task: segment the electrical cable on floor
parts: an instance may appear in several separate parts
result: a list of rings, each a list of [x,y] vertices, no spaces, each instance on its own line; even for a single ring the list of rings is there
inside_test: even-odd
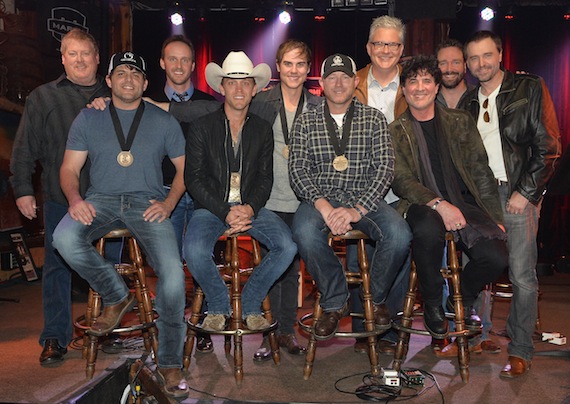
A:
[[[339,379],[335,382],[334,387],[338,392],[355,396],[364,401],[385,402],[394,402],[407,401],[420,396],[424,394],[435,386],[440,394],[442,404],[445,403],[444,395],[435,376],[431,373],[420,369],[402,369],[401,372],[410,371],[418,371],[428,379],[433,382],[429,385],[420,385],[407,381],[405,377],[401,377],[401,386],[391,386],[385,385],[380,377],[371,375],[370,373],[359,373],[346,376]],[[360,376],[362,376],[362,384],[357,387],[354,391],[345,390],[339,387],[339,383],[345,380]],[[414,393],[406,394],[402,394],[406,390],[412,390]]]

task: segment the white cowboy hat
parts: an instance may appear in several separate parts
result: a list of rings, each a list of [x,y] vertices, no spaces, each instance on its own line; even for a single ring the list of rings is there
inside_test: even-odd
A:
[[[260,92],[269,82],[271,78],[271,68],[265,63],[261,63],[254,67],[252,62],[246,54],[242,51],[232,51],[227,56],[223,62],[221,68],[218,64],[211,62],[206,66],[205,71],[206,80],[210,87],[216,92],[220,92],[220,85],[223,78],[232,78],[236,79],[249,78],[254,78],[257,88],[257,92]]]

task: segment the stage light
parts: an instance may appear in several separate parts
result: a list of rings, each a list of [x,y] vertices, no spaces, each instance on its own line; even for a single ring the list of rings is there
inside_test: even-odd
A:
[[[286,10],[283,10],[279,15],[279,21],[283,24],[285,25],[290,23],[291,21],[291,17],[290,13]]]
[[[257,9],[254,15],[254,22],[259,23],[264,23],[266,20],[267,19],[265,10],[261,9]]]
[[[325,21],[326,17],[326,9],[325,2],[322,0],[318,2],[314,2],[316,3],[314,7],[314,20],[320,22]]]
[[[563,17],[566,21],[570,21],[570,6],[569,6],[565,8],[563,13]]]
[[[514,8],[513,6],[509,6],[507,9],[506,13],[505,11],[504,19],[510,21],[515,19],[516,17],[514,12]]]
[[[485,21],[489,21],[494,18],[495,14],[495,12],[492,8],[487,6],[481,10],[480,15],[481,19]]]
[[[183,17],[180,13],[176,12],[175,12],[170,16],[170,20],[173,25],[178,26],[182,24],[183,22]]]
[[[207,10],[203,8],[199,8],[201,9],[198,9],[198,20],[200,23],[204,23],[207,22]]]
[[[331,0],[331,7],[344,7],[345,5],[345,4],[344,0]]]

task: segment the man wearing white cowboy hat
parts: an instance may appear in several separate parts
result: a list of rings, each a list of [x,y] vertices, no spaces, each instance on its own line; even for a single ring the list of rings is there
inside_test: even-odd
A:
[[[288,226],[274,213],[263,207],[270,196],[273,180],[273,133],[269,123],[248,111],[253,96],[269,83],[271,72],[269,66],[263,63],[255,66],[243,51],[229,53],[221,66],[210,62],[205,69],[206,79],[211,88],[225,96],[225,103],[213,112],[191,122],[187,131],[185,184],[195,203],[195,212],[188,226],[184,247],[184,257],[193,275],[204,291],[208,307],[208,313],[202,325],[205,330],[222,330],[230,313],[230,301],[227,289],[212,258],[212,251],[217,240],[226,231],[232,234],[247,231],[269,250],[244,287],[242,295],[244,320],[248,328],[254,330],[266,328],[270,325],[262,314],[261,305],[270,288],[292,262],[297,250]]]

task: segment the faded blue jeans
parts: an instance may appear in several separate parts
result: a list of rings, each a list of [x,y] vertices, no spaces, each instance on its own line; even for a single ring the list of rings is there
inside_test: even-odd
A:
[[[262,208],[252,220],[252,228],[246,232],[265,246],[268,252],[250,276],[242,291],[242,313],[244,317],[253,314],[261,314],[261,308],[262,302],[271,287],[290,265],[297,251],[296,246],[292,239],[289,227],[272,211]],[[191,273],[203,290],[208,306],[208,313],[229,315],[231,310],[228,290],[215,264],[212,254],[215,245],[219,238],[230,227],[215,215],[206,209],[196,209],[187,228],[183,252],[186,262]]]
[[[182,257],[182,252],[187,225],[189,223],[194,211],[193,201],[188,192],[185,192],[180,199],[174,210],[172,211],[170,219],[174,228],[175,234],[181,257]],[[170,192],[170,186],[164,186],[166,192]]]
[[[522,214],[517,215],[506,213],[506,203],[509,197],[508,192],[508,184],[498,186],[504,217],[504,223],[508,237],[507,242],[509,253],[509,277],[513,291],[507,323],[507,333],[511,340],[508,346],[508,354],[530,361],[535,353],[532,338],[536,326],[538,305],[538,281],[536,273],[536,267],[538,255],[537,240],[536,242],[541,205],[536,206],[529,202]]]
[[[161,368],[182,368],[182,354],[186,328],[184,317],[185,295],[185,277],[170,218],[162,222],[148,222],[143,219],[143,213],[150,205],[148,196],[140,195],[112,195],[94,194],[85,199],[93,205],[97,213],[91,225],[87,226],[72,219],[68,213],[58,225],[54,233],[54,245],[72,268],[89,283],[92,288],[101,294],[105,306],[120,303],[129,293],[127,285],[111,263],[99,255],[92,242],[112,230],[118,228],[127,228],[140,244],[150,265],[157,276],[155,309],[158,314],[157,326],[159,333],[158,363]]]
[[[324,311],[332,311],[340,309],[348,299],[349,293],[344,271],[341,263],[328,243],[329,230],[320,212],[307,202],[302,202],[295,215],[293,223],[293,236],[298,246],[301,257],[305,262],[308,271],[314,279],[321,294],[321,306]],[[405,221],[401,215],[382,200],[376,212],[368,212],[358,223],[352,223],[352,227],[365,233],[376,244],[370,263],[371,290],[373,295],[373,302],[377,304],[384,303],[396,276],[409,252],[412,235]],[[336,201],[329,201],[334,208],[342,205]]]

